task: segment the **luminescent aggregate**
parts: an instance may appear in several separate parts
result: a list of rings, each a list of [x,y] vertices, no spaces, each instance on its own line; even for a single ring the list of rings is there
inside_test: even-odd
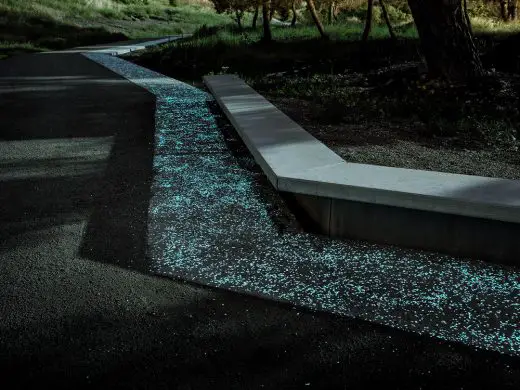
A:
[[[155,94],[157,98],[153,193],[149,211],[149,255],[152,261],[151,272],[260,296],[310,308],[363,319],[388,326],[513,355],[520,355],[520,269],[456,258],[434,253],[346,240],[335,240],[283,227],[292,217],[274,190],[269,187],[250,156],[234,152],[229,146],[231,139],[228,126],[214,109],[215,103],[210,95],[193,87],[117,58],[102,54],[84,53],[90,58]]]

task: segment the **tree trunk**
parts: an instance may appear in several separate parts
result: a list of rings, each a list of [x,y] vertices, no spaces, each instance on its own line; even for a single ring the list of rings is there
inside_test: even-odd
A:
[[[307,4],[313,20],[322,38],[327,39],[328,37],[320,20],[315,7],[314,2],[313,0],[307,0]]]
[[[331,2],[329,6],[328,13],[328,24],[331,25],[333,24],[334,20],[334,14],[335,6],[335,2]]]
[[[517,0],[508,0],[507,19],[513,21],[511,20],[516,20],[516,14],[517,4]]]
[[[294,27],[296,25],[297,19],[297,14],[295,0],[294,2],[293,0],[291,10],[292,8],[292,14],[291,27]]]
[[[276,4],[273,5],[273,1],[271,0],[271,2],[269,8],[269,21],[272,22],[274,17],[274,15],[276,12]]]
[[[391,39],[396,40],[397,38],[393,30],[386,7],[384,3],[384,0],[379,0],[379,4],[380,4],[382,10],[383,16],[385,20]]]
[[[235,16],[238,27],[240,32],[244,31],[243,30],[243,27],[242,22],[243,12],[241,11],[236,10],[235,12]]]
[[[427,64],[429,73],[433,77],[441,77],[453,81],[465,81],[471,78],[484,75],[484,70],[480,59],[460,0],[442,0],[441,5],[439,0],[407,0],[409,4],[420,39],[423,54]]]
[[[464,13],[469,30],[472,35],[473,33],[473,32],[470,19],[469,16],[467,4],[467,0],[463,0],[464,12]]]
[[[365,26],[362,37],[362,41],[365,42],[367,41],[371,30],[372,22],[373,4],[373,0],[368,0],[366,17]]]
[[[262,4],[263,34],[262,41],[266,43],[272,42],[272,36],[270,23],[269,18],[269,16],[270,0],[262,0]]]
[[[500,8],[501,16],[504,21],[507,21],[508,17],[507,12],[507,0],[500,0]]]
[[[256,28],[257,26],[258,17],[259,13],[259,5],[256,5],[253,17],[252,24],[252,28]]]

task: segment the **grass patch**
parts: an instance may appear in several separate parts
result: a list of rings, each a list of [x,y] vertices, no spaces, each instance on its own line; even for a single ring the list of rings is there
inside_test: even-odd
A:
[[[261,29],[246,28],[242,33],[238,31],[235,26],[228,26],[209,28],[203,28],[197,31],[193,39],[183,42],[182,45],[202,48],[217,42],[229,45],[246,45],[260,41],[262,34]],[[319,34],[315,27],[311,25],[299,25],[294,27],[272,26],[273,37],[275,41],[292,41],[315,40],[320,38]],[[358,41],[361,35],[364,27],[362,23],[350,22],[349,23],[338,25],[327,26],[327,31],[332,41]],[[396,29],[400,38],[416,38],[417,34],[413,24],[408,24]],[[373,28],[370,39],[385,39],[389,37],[387,29],[383,26],[377,25]]]
[[[491,34],[498,35],[502,34],[509,35],[517,33],[520,33],[520,23],[505,23],[501,21],[496,19],[480,17],[477,16],[472,18],[472,26],[474,33],[479,34]]]
[[[241,33],[232,25],[216,27],[204,27],[197,31],[192,38],[173,42],[160,48],[155,48],[143,53],[130,57],[140,64],[191,82],[197,82],[206,74],[225,72],[236,73],[247,79],[254,80],[275,72],[299,72],[299,74],[337,74],[348,68],[357,67],[371,67],[389,62],[394,58],[408,57],[417,58],[417,39],[403,39],[414,35],[415,29],[410,26],[402,29],[402,39],[396,43],[390,43],[385,28],[379,27],[374,29],[373,37],[364,48],[358,40],[362,30],[361,23],[353,23],[343,26],[336,26],[330,30],[332,39],[325,41],[321,40],[315,28],[311,26],[287,27],[273,27],[274,43],[266,46],[260,43],[261,29],[247,29]]]
[[[14,55],[29,53],[34,53],[44,51],[44,49],[40,47],[36,46],[32,43],[28,42],[28,43],[4,42],[0,42],[0,60],[3,59],[8,58]]]

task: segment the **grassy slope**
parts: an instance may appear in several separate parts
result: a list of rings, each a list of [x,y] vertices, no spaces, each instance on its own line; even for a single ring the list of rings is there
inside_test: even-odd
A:
[[[112,0],[40,0],[36,1],[20,0],[3,0],[0,4],[0,57],[19,52],[35,51],[49,49],[58,49],[86,44],[100,43],[130,38],[139,38],[192,32],[203,25],[216,25],[229,22],[229,18],[215,13],[204,0],[198,2],[190,1],[174,6],[169,6],[169,0],[148,0],[147,6],[139,0],[125,0],[134,4],[125,4]]]

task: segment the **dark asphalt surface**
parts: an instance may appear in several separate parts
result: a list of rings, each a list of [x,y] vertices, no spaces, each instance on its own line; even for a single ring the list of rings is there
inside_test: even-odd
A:
[[[146,226],[152,169],[155,98],[145,91],[78,54],[41,54],[16,57],[0,62],[0,388],[36,388],[172,388],[185,389],[232,388],[241,389],[334,388],[344,389],[377,387],[419,389],[520,388],[520,359],[415,335],[351,319],[303,311],[288,306],[136,272],[146,260]]]

